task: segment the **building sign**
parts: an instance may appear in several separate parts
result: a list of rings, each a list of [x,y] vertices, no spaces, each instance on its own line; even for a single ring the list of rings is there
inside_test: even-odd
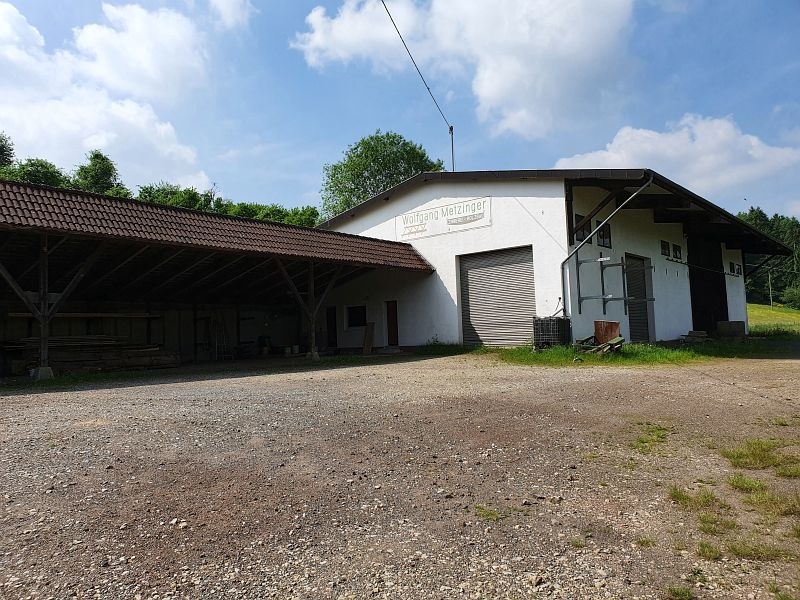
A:
[[[481,197],[462,201],[400,215],[395,218],[397,240],[403,241],[472,229],[491,225],[491,197]]]

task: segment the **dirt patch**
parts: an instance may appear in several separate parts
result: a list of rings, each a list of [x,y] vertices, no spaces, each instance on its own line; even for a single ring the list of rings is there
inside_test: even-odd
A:
[[[791,534],[799,516],[765,517],[725,482],[734,470],[718,449],[752,438],[800,439],[797,360],[735,360],[672,368],[534,368],[503,365],[488,355],[452,357],[276,374],[241,373],[222,378],[175,378],[0,398],[2,489],[0,589],[8,597],[182,597],[411,598],[663,598],[669,586],[691,587],[698,598],[770,598],[769,585],[797,593],[800,541]],[[672,485],[693,493],[710,488],[726,505],[738,528],[712,537],[699,530],[698,513],[680,508],[668,495]],[[727,552],[726,544],[746,536],[780,546],[786,553],[774,560],[748,560]],[[756,472],[776,494],[797,493],[797,480]],[[695,549],[703,541],[721,548],[721,560],[702,560]],[[656,435],[655,443],[636,444],[641,435]]]

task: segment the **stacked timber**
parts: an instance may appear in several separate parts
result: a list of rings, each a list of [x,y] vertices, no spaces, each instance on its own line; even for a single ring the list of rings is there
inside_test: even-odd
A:
[[[174,367],[180,365],[180,358],[176,353],[166,352],[160,346],[153,344],[131,344],[124,338],[101,335],[51,337],[49,344],[50,365],[58,372],[66,373]],[[12,374],[20,374],[38,365],[39,359],[39,338],[33,337],[8,341],[3,344],[6,368]]]

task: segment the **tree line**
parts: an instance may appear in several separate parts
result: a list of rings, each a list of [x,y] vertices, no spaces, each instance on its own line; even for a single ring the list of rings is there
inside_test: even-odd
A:
[[[795,217],[776,214],[770,217],[760,207],[752,207],[746,212],[739,213],[739,217],[760,231],[784,243],[793,252],[790,256],[774,258],[746,280],[747,301],[765,304],[775,301],[800,310],[800,221]],[[759,257],[759,262],[767,257]]]
[[[191,187],[185,187],[162,181],[158,183],[140,186],[137,194],[133,194],[120,179],[118,170],[113,160],[99,150],[92,150],[86,156],[86,162],[77,166],[73,172],[67,172],[46,159],[36,158],[16,159],[12,140],[4,133],[0,131],[0,179],[76,190],[116,197],[133,199],[148,203],[185,208],[220,214],[313,227],[320,218],[318,209],[314,205],[288,208],[278,204],[263,204],[233,201],[219,196],[214,189],[199,191]]]

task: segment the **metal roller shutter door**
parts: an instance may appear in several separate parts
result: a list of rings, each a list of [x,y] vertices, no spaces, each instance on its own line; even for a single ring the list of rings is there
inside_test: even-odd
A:
[[[630,336],[632,342],[648,342],[650,338],[648,314],[648,306],[645,300],[647,296],[646,273],[646,262],[640,258],[626,255],[626,275],[627,293],[630,298],[638,299],[643,301],[629,303],[628,309]]]
[[[532,320],[535,315],[535,302],[532,246],[460,256],[460,291],[463,337],[465,345],[512,346],[530,344],[532,337]]]

